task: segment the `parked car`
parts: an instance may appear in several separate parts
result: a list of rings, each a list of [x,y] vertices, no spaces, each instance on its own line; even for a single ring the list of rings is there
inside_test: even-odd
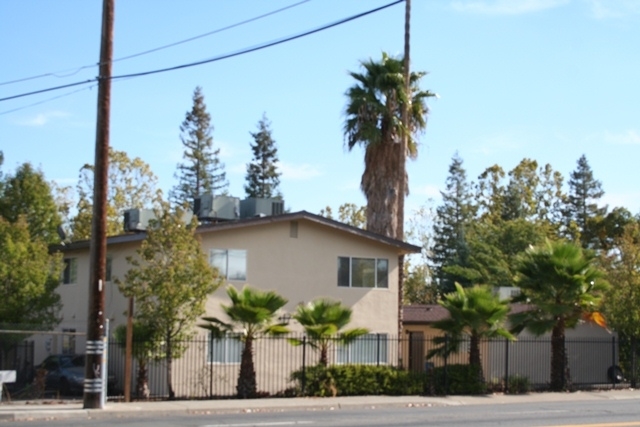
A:
[[[60,354],[49,356],[36,368],[45,370],[45,390],[56,390],[65,395],[83,393],[84,387],[85,361],[85,355]],[[114,390],[116,385],[115,376],[109,374],[108,381],[108,390]]]

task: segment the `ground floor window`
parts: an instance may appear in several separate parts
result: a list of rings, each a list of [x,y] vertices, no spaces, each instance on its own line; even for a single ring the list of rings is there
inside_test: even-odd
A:
[[[220,338],[215,338],[211,335],[208,341],[208,355],[207,359],[209,363],[226,364],[236,364],[240,363],[243,344],[240,338],[239,334],[227,334]]]
[[[388,364],[388,334],[367,334],[358,338],[353,342],[344,346],[338,346],[337,351],[337,363],[342,364]]]

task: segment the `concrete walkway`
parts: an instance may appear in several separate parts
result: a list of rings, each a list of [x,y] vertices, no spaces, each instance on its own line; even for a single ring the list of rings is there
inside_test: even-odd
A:
[[[0,403],[0,421],[37,420],[79,418],[142,417],[151,413],[156,414],[199,413],[203,414],[220,413],[302,410],[335,410],[353,408],[433,406],[450,406],[488,404],[503,404],[529,402],[562,402],[600,400],[604,399],[619,400],[634,399],[640,401],[640,390],[610,390],[602,391],[563,393],[534,393],[523,395],[511,395],[497,394],[482,396],[460,396],[438,397],[408,396],[366,396],[323,398],[270,398],[247,400],[208,400],[108,403],[104,409],[83,409],[81,401],[64,401],[50,400],[7,402]]]

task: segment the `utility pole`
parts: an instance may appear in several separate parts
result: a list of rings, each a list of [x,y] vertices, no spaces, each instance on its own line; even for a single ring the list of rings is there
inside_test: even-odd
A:
[[[84,409],[103,409],[103,395],[106,391],[102,374],[105,340],[104,288],[106,273],[106,220],[109,137],[110,117],[110,106],[113,46],[114,0],[103,0],[98,89],[94,182],[92,229],[90,245],[90,273],[85,372],[83,405]]]
[[[399,240],[404,240],[404,211],[405,199],[407,191],[406,162],[410,132],[410,121],[409,116],[410,106],[412,99],[410,79],[410,24],[411,0],[405,0],[405,17],[404,40],[404,76],[406,100],[403,105],[402,116],[403,132],[400,150],[398,171],[399,175],[399,190],[397,212],[396,237]],[[404,255],[400,255],[398,259],[398,335],[401,338],[403,326]]]

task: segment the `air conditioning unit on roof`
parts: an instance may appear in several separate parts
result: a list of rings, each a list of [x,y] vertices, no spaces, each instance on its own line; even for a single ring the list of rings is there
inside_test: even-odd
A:
[[[273,198],[248,198],[240,201],[240,214],[241,218],[247,218],[259,216],[269,216],[284,214],[284,200]]]
[[[232,197],[223,195],[214,197],[212,194],[204,194],[194,199],[194,214],[201,220],[233,220],[239,218],[240,214],[240,202],[239,198]]]
[[[150,219],[151,220],[157,219],[153,210],[149,209],[129,209],[124,212],[124,232],[133,232],[144,231],[148,228]]]

